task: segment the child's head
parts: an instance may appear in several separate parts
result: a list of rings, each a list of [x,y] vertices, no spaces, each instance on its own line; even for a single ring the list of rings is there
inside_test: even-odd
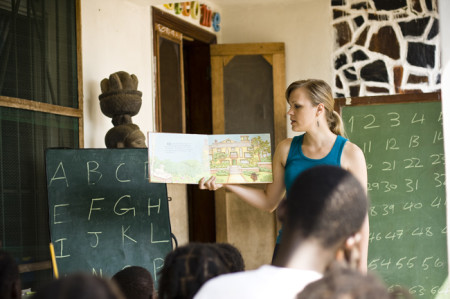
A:
[[[237,272],[244,271],[245,269],[245,264],[242,256],[240,251],[234,246],[228,243],[215,243],[211,246],[216,246],[221,253],[224,257],[227,265],[231,273],[232,272]]]
[[[158,298],[162,299],[177,298],[192,298],[206,281],[221,274],[229,273],[230,271],[222,254],[216,249],[209,244],[203,243],[191,243],[187,245],[179,247],[167,255],[162,269],[160,273],[158,294]]]
[[[36,299],[77,299],[81,298],[86,299],[124,299],[122,294],[115,285],[104,279],[93,275],[82,273],[76,273],[55,280],[36,292],[36,294],[31,298]]]
[[[311,238],[318,240],[325,247],[333,247],[343,242],[349,237],[359,231],[367,214],[368,204],[368,200],[365,191],[358,180],[349,172],[339,167],[333,166],[318,166],[307,170],[300,174],[293,184],[286,201],[285,231],[304,239]]]
[[[113,282],[117,284],[120,290],[125,296],[128,299],[150,299],[154,297],[154,286],[153,279],[151,275],[148,270],[142,267],[138,266],[132,266],[124,269],[116,273],[112,278]]]
[[[337,263],[335,263],[331,269],[325,274],[323,278],[308,285],[302,292],[298,294],[297,299],[380,299],[403,298],[412,298],[405,289],[398,288],[393,293],[389,293],[387,288],[385,285],[379,278],[372,274],[365,275],[354,269],[350,269]],[[400,297],[396,297],[396,294],[403,295]]]

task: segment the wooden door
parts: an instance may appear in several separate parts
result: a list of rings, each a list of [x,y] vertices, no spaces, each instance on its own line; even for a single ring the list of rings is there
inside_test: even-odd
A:
[[[213,128],[213,134],[232,134],[271,133],[272,153],[277,144],[286,137],[286,102],[284,97],[285,85],[285,59],[283,43],[261,43],[259,44],[235,44],[211,45],[212,92]],[[275,214],[261,211],[247,204],[228,191],[218,190],[216,194],[216,242],[228,242],[238,247],[241,251],[245,260],[247,269],[252,269],[271,262],[277,231],[277,223]],[[264,187],[256,184],[256,188]]]

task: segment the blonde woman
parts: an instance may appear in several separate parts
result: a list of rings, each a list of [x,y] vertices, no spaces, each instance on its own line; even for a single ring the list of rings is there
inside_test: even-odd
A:
[[[285,95],[290,108],[287,114],[291,120],[292,131],[304,133],[293,138],[288,138],[279,143],[276,149],[273,160],[273,183],[267,184],[264,190],[254,188],[242,185],[227,184],[223,185],[215,182],[215,176],[207,180],[203,178],[199,183],[199,189],[217,190],[223,186],[251,205],[266,211],[273,211],[277,208],[285,193],[289,194],[290,186],[297,176],[305,170],[320,165],[333,165],[341,167],[351,172],[361,183],[365,190],[367,185],[367,174],[365,158],[360,148],[346,139],[341,118],[333,109],[334,105],[334,100],[330,86],[322,80],[311,79],[292,82],[287,89]],[[367,216],[361,229],[359,270],[367,272],[367,263],[369,228],[368,216]],[[281,242],[281,230],[277,239],[277,245]],[[276,255],[277,246],[276,245],[274,255]]]

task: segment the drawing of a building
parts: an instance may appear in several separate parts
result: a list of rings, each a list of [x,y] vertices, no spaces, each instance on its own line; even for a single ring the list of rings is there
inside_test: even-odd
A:
[[[249,159],[253,157],[252,152],[252,147],[251,142],[248,135],[241,135],[239,141],[232,140],[228,138],[222,141],[216,141],[210,145],[209,157],[211,162],[212,161],[223,163],[230,165],[244,165],[249,163]]]

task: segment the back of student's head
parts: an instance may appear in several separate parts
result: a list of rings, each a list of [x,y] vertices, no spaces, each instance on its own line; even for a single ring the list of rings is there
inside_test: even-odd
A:
[[[223,256],[225,260],[226,264],[231,272],[237,272],[244,271],[245,269],[245,264],[242,256],[240,251],[234,246],[228,243],[213,243],[212,246],[215,246]]]
[[[76,273],[53,281],[36,292],[32,299],[125,299],[113,284],[102,278],[93,275],[81,273]]]
[[[291,188],[286,201],[286,217],[284,225],[286,232],[294,233],[302,238],[315,238],[325,247],[336,245],[349,237],[360,229],[367,213],[368,205],[368,201],[366,193],[358,180],[349,172],[339,167],[333,166],[318,166],[307,170],[300,174],[294,182]]]
[[[305,287],[302,292],[298,294],[297,299],[373,299],[412,298],[409,294],[406,289],[398,288],[391,292],[389,292],[386,286],[378,277],[373,274],[364,274],[357,270],[344,267],[334,267],[325,274],[323,278],[312,283]]]
[[[183,298],[193,298],[202,285],[210,279],[225,273],[229,273],[230,271],[222,255],[214,248],[210,244],[202,243],[192,243],[179,247],[166,256],[163,267],[160,273],[158,292],[158,299]]]
[[[20,286],[20,280],[18,267],[13,257],[6,252],[0,249],[0,298],[9,299],[15,298],[19,299],[21,295]]]
[[[152,299],[154,296],[154,288],[153,279],[151,275],[148,270],[142,267],[138,266],[132,266],[124,269],[116,273],[112,278],[113,282],[115,282],[118,286],[127,299]]]

